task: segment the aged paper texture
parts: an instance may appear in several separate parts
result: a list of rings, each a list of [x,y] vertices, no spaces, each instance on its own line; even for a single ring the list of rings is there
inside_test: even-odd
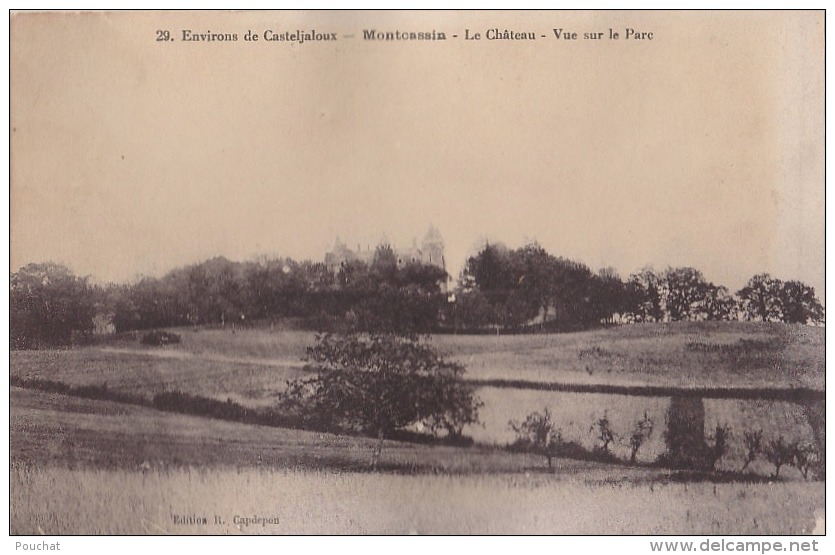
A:
[[[822,530],[824,475],[824,11],[594,11],[319,11],[12,13],[10,17],[11,532],[18,534],[797,534]]]

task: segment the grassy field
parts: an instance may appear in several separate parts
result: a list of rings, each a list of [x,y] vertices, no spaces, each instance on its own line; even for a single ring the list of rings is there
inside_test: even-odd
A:
[[[12,352],[11,375],[26,378],[38,378],[59,381],[72,385],[90,385],[107,384],[109,388],[150,398],[155,394],[168,390],[177,390],[225,400],[229,398],[248,406],[262,406],[274,404],[276,396],[285,389],[286,381],[304,376],[299,365],[265,364],[254,362],[244,362],[239,359],[219,360],[181,352],[175,348],[119,350],[91,348],[61,350]]]
[[[591,449],[596,443],[592,423],[606,413],[618,437],[612,450],[621,458],[628,458],[627,434],[645,410],[657,425],[654,434],[639,453],[638,462],[652,462],[662,451],[667,398],[480,387],[482,424],[464,430],[478,442],[469,448],[386,441],[379,468],[369,471],[374,440],[236,423],[158,411],[147,407],[86,399],[11,387],[12,530],[21,533],[405,533],[803,533],[811,530],[823,504],[821,483],[804,481],[797,470],[785,467],[776,483],[681,484],[666,469],[559,459],[551,475],[542,458],[501,448],[515,438],[507,422],[548,406],[567,439]],[[465,364],[472,379],[524,379],[538,382],[750,387],[824,387],[823,328],[747,323],[630,325],[574,334],[527,336],[436,336],[430,340],[447,355]],[[301,359],[315,335],[298,331],[181,329],[181,345],[152,349],[125,338],[85,348],[10,353],[11,376],[58,381],[76,386],[107,384],[109,389],[151,399],[157,392],[176,390],[257,407],[272,406],[287,381],[304,375]],[[743,461],[742,432],[762,428],[767,440],[782,435],[791,440],[811,442],[813,433],[801,405],[776,401],[704,400],[706,432],[718,424],[731,426],[730,450],[717,467],[721,470],[738,471]],[[239,528],[230,522],[234,515],[248,516],[278,514],[281,525]],[[173,515],[203,515],[212,520],[218,513],[224,524],[176,524]],[[761,458],[748,469],[765,478],[774,468]]]
[[[508,425],[509,420],[522,421],[531,410],[542,410],[547,406],[562,432],[564,439],[576,442],[590,450],[599,444],[597,433],[591,426],[605,414],[609,417],[616,439],[611,451],[623,460],[629,457],[629,435],[636,422],[646,413],[655,424],[655,431],[638,453],[638,461],[649,462],[655,460],[665,449],[663,434],[669,399],[661,397],[636,397],[602,394],[583,394],[492,388],[485,388],[478,391],[485,404],[480,417],[483,425],[467,427],[466,432],[479,442],[503,444],[514,441],[515,435]],[[788,440],[813,444],[814,435],[802,407],[794,403],[770,401],[742,400],[704,400],[705,412],[705,430],[708,435],[717,425],[730,426],[729,450],[716,467],[725,470],[738,470],[744,465],[746,453],[742,437],[745,431],[763,429],[766,442],[782,436]],[[766,475],[774,470],[766,461],[758,461],[751,468]],[[788,469],[790,475],[797,471]]]
[[[468,377],[477,381],[494,379],[570,383],[629,384],[664,386],[796,387],[824,388],[824,329],[797,325],[730,322],[631,325],[579,333],[517,336],[434,336],[431,340],[441,352],[466,365]],[[210,396],[230,396],[253,404],[270,402],[288,380],[300,376],[305,347],[314,344],[315,334],[308,332],[260,329],[232,330],[212,329],[193,331],[188,328],[179,330],[183,343],[165,348],[143,347],[135,340],[120,339],[104,347],[11,353],[11,375],[53,379],[76,385],[108,383],[110,387],[151,395],[164,389],[177,389]]]
[[[160,471],[36,469],[18,468],[11,470],[11,534],[308,534],[312,533],[355,534],[803,534],[813,532],[822,514],[823,489],[813,484],[666,484],[596,483],[547,475],[479,475],[469,476],[366,474],[307,470],[227,469],[199,470],[188,468]],[[277,523],[244,526],[237,517],[268,517]]]
[[[824,329],[798,325],[734,322],[688,322],[665,324],[638,324],[577,333],[515,336],[438,336],[433,339],[439,348],[466,365],[471,376],[480,379],[524,379],[549,382],[645,384],[679,386],[731,386],[736,387],[769,386],[824,388]]]
[[[572,334],[520,336],[433,336],[437,348],[467,365],[468,376],[475,379],[529,379],[567,383],[621,383],[657,385],[698,385],[808,387],[824,389],[823,328],[754,323],[682,323],[626,326]],[[118,340],[104,347],[11,353],[11,375],[19,377],[49,379],[75,385],[103,385],[115,390],[149,398],[165,390],[174,390],[236,402],[252,408],[273,406],[288,380],[304,376],[301,363],[306,346],[316,340],[313,333],[282,330],[194,330],[181,328],[182,344],[165,348],[140,347],[137,341]],[[580,394],[485,387],[478,391],[485,404],[481,411],[481,424],[465,430],[479,442],[503,444],[515,439],[507,421],[523,419],[531,411],[547,407],[559,418],[565,437],[590,448],[595,444],[591,424],[607,413],[618,433],[624,437],[645,410],[658,426],[658,431],[639,455],[643,460],[653,460],[663,447],[661,429],[668,401],[665,397],[631,397],[603,394]],[[708,431],[718,424],[731,426],[731,451],[723,462],[729,468],[741,466],[744,454],[741,440],[743,431],[762,428],[770,440],[782,435],[791,440],[810,441],[813,434],[798,404],[773,401],[705,401]],[[624,456],[628,449],[625,439],[614,446],[619,455]]]
[[[257,466],[291,468],[311,468],[368,471],[375,439],[346,436],[228,422],[206,418],[167,413],[148,408],[103,401],[83,399],[13,387],[11,391],[11,458],[14,463],[25,465],[61,465],[79,467],[138,469],[144,465],[161,468],[196,465],[246,467]],[[462,448],[387,441],[379,466],[390,471],[459,474],[538,471],[544,468],[544,458],[489,448]],[[608,472],[608,466],[567,460],[560,463],[562,471]],[[624,469],[627,475],[641,476],[661,471],[645,469]]]

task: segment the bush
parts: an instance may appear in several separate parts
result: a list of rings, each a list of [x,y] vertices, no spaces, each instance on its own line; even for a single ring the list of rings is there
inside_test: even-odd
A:
[[[146,405],[147,401],[144,397],[137,395],[109,389],[107,383],[75,386],[58,381],[36,378],[24,378],[17,376],[10,376],[9,380],[11,386],[33,389],[51,393],[55,393],[94,400],[109,401],[138,405]]]
[[[764,453],[768,461],[775,465],[775,470],[774,477],[778,477],[782,466],[790,464],[794,461],[797,450],[797,443],[790,443],[785,440],[783,436],[779,436],[777,440],[771,440],[765,448]]]
[[[717,424],[712,439],[714,443],[709,449],[709,461],[710,470],[714,470],[717,463],[726,453],[728,449],[728,445],[727,440],[730,435],[730,428],[726,425]]]
[[[630,463],[634,464],[636,462],[638,450],[652,435],[654,427],[654,423],[649,417],[647,412],[645,411],[642,419],[636,422],[629,439],[630,449]]]
[[[154,407],[165,411],[206,416],[225,420],[240,421],[244,422],[252,418],[252,411],[228,399],[224,402],[219,400],[190,394],[179,391],[165,391],[155,395],[152,403]]]
[[[606,454],[610,454],[609,445],[615,441],[615,435],[611,427],[610,421],[606,412],[604,410],[604,415],[593,424],[590,431],[596,431],[598,441],[600,441],[600,446],[594,448],[601,453]]]
[[[745,431],[743,434],[743,441],[746,448],[746,461],[740,471],[745,471],[748,466],[754,461],[759,454],[763,452],[763,446],[762,442],[763,436],[763,429],[759,429],[754,431]]]
[[[524,422],[510,421],[509,426],[517,435],[517,440],[514,446],[519,449],[533,452],[543,456],[547,459],[548,469],[552,469],[552,460],[558,453],[563,443],[562,433],[556,427],[547,408],[542,413],[534,412],[529,414]]]
[[[797,468],[803,476],[804,480],[808,480],[809,471],[813,470],[813,476],[820,477],[823,466],[821,458],[814,446],[807,444],[795,444],[791,464]]]
[[[181,341],[181,337],[174,333],[161,330],[155,330],[146,333],[142,336],[141,343],[144,345],[159,346],[163,346],[171,344],[179,344]]]

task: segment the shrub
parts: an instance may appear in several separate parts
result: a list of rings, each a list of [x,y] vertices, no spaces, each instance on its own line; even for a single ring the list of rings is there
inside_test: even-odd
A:
[[[813,470],[814,475],[818,475],[821,467],[821,459],[815,447],[809,444],[795,444],[791,464],[799,470],[806,481],[808,478],[809,471]]]
[[[714,443],[710,448],[709,453],[709,465],[711,470],[714,470],[717,462],[726,454],[728,448],[727,441],[728,437],[730,434],[730,428],[726,425],[717,424],[712,439]]]
[[[179,391],[167,391],[156,394],[153,399],[152,405],[160,410],[205,416],[226,420],[246,422],[253,420],[254,412],[230,400],[222,401],[197,395],[193,395]]]
[[[598,442],[600,440],[600,446],[596,448],[602,453],[610,454],[609,445],[616,439],[606,412],[604,412],[604,415],[593,424],[590,431],[596,430]]]
[[[37,378],[24,378],[17,376],[10,376],[10,385],[25,388],[95,400],[110,401],[128,404],[147,405],[147,400],[142,396],[110,389],[106,383],[74,386],[62,382]]]
[[[630,461],[633,465],[636,462],[638,450],[652,435],[654,427],[654,423],[648,416],[647,412],[645,411],[642,419],[636,422],[629,439],[630,449]]]
[[[787,464],[791,464],[794,460],[795,455],[797,451],[797,443],[788,443],[781,434],[778,439],[770,441],[766,447],[764,453],[768,461],[775,465],[775,470],[774,477],[779,477],[781,467]]]
[[[745,431],[743,434],[743,441],[746,448],[746,459],[741,471],[745,471],[749,464],[754,461],[759,454],[763,452],[763,444],[762,446],[763,432],[762,428],[754,431]]]
[[[510,428],[517,434],[516,446],[541,455],[546,458],[549,470],[552,468],[552,460],[558,453],[563,444],[562,431],[556,428],[549,411],[546,407],[542,413],[534,412],[529,414],[523,422],[509,421]]]
[[[153,330],[142,335],[141,344],[155,346],[163,346],[171,344],[179,344],[181,340],[180,336],[174,333],[161,330]]]

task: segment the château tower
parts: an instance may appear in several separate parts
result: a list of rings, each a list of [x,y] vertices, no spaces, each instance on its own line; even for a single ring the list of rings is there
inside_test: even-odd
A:
[[[425,235],[421,244],[421,249],[423,262],[427,264],[432,264],[446,270],[444,255],[444,242],[440,232],[431,224]]]

